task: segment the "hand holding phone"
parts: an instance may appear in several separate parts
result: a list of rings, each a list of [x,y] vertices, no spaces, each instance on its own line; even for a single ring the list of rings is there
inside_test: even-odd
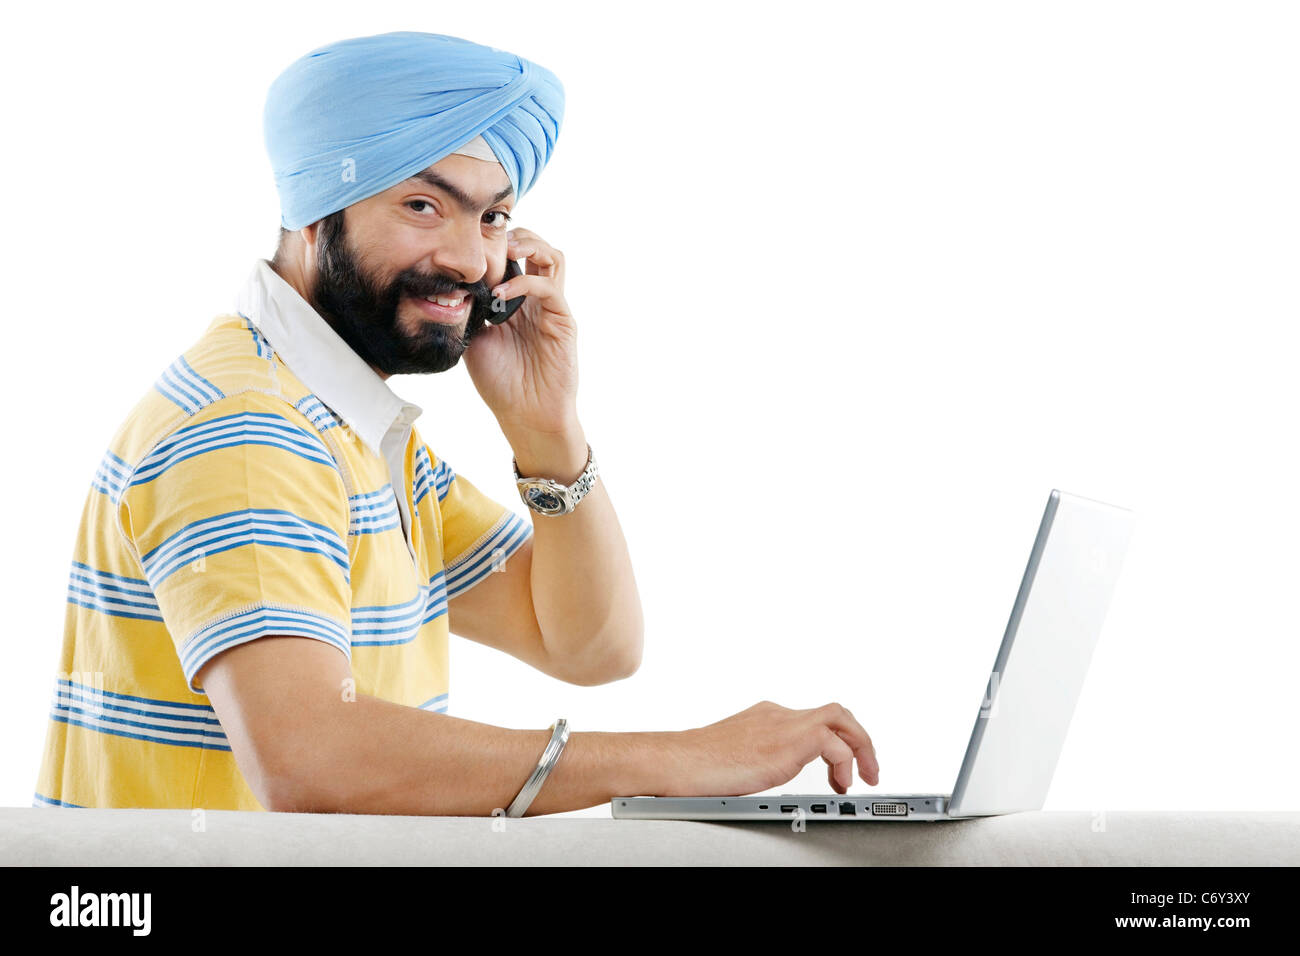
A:
[[[501,324],[507,321],[525,301],[527,295],[521,295],[503,302],[494,298],[487,317],[488,322],[494,324]],[[507,259],[503,282],[522,274],[522,270],[515,259]]]

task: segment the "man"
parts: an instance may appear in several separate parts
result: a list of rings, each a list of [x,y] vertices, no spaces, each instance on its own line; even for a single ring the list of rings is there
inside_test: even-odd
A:
[[[394,33],[333,43],[297,60],[271,87],[265,115],[267,144],[281,199],[281,241],[273,262],[258,260],[231,314],[216,317],[202,337],[166,369],[113,437],[87,498],[70,580],[63,653],[35,804],[46,806],[163,807],[469,815],[547,813],[591,806],[621,794],[743,794],[785,783],[813,758],[823,757],[836,792],[848,790],[855,758],[865,781],[879,781],[873,745],[862,727],[839,705],[796,711],[765,702],[709,727],[665,734],[509,730],[449,716],[448,633],[496,647],[561,680],[590,686],[627,677],[639,667],[643,615],[627,548],[576,410],[576,325],[564,297],[564,256],[536,233],[507,227],[515,206],[548,161],[563,119],[563,88],[551,72],[507,52],[436,34]],[[392,374],[445,372],[462,360],[514,453],[517,474],[544,489],[526,496],[532,526],[458,475],[412,426],[421,409],[395,395],[383,381]],[[525,303],[504,323],[490,322],[520,296]],[[526,261],[524,273],[505,281],[507,259]]]

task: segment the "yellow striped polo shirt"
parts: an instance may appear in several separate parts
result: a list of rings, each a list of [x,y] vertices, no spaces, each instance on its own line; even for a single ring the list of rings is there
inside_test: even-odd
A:
[[[261,809],[238,768],[216,713],[193,678],[206,662],[224,650],[272,634],[326,641],[349,658],[356,692],[427,710],[448,710],[448,601],[480,582],[532,534],[531,523],[487,496],[435,454],[413,426],[421,408],[399,398],[265,260],[258,259],[230,314],[218,315],[194,345],[174,359],[135,406],[108,445],[88,490],[71,564],[62,648],[34,802],[35,806]]]

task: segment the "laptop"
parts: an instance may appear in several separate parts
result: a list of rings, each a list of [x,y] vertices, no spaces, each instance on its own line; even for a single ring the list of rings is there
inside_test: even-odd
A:
[[[1133,511],[1055,490],[1051,491],[952,793],[836,794],[670,797],[622,796],[611,800],[612,816],[619,819],[755,821],[821,820],[851,822],[947,820],[1042,809],[1107,610],[1134,524]]]

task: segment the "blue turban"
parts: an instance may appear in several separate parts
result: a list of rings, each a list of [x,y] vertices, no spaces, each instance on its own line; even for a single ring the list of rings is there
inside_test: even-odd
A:
[[[558,78],[547,69],[511,53],[452,36],[414,32],[397,32],[340,41],[315,49],[289,66],[270,86],[264,113],[264,135],[281,203],[281,226],[294,231],[390,188],[450,154],[480,134],[504,168],[519,200],[532,186],[552,154],[563,118],[564,90]]]

